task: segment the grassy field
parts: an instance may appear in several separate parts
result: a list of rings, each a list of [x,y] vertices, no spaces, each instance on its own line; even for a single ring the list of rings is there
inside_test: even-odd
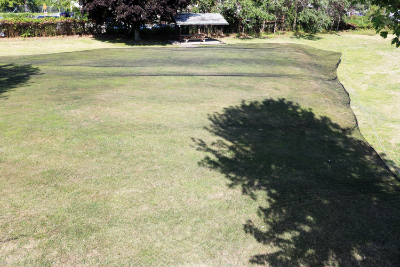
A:
[[[337,78],[337,65],[342,54],[300,45],[310,41],[302,39],[289,39],[300,44],[255,43],[191,49],[168,47],[137,47],[128,42],[113,43],[86,38],[1,41],[0,76],[0,215],[0,264],[16,266],[36,265],[43,266],[244,266],[262,264],[273,266],[397,266],[400,228],[399,184],[359,133],[348,96]]]

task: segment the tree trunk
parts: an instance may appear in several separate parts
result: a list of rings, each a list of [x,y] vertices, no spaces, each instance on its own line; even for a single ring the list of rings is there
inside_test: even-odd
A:
[[[339,17],[338,21],[337,30],[335,31],[338,31],[341,20],[341,15],[339,12]]]
[[[296,29],[297,16],[298,10],[298,4],[297,0],[295,2],[295,17],[293,23],[293,31],[297,30]]]
[[[134,26],[134,35],[135,41],[141,41],[140,35],[139,28],[138,26]]]
[[[265,30],[265,20],[263,20],[262,29],[261,27],[260,34],[262,34]]]

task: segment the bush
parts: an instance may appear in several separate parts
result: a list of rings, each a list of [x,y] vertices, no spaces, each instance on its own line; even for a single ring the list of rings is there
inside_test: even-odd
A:
[[[64,18],[48,18],[40,19],[22,18],[16,17],[12,18],[0,20],[0,31],[2,31],[6,37],[37,37],[46,36],[69,35],[78,35],[93,34],[93,32],[97,30],[93,25],[86,20],[82,19]]]
[[[370,18],[366,16],[362,16],[352,15],[354,16],[350,16],[345,19],[346,23],[356,25],[361,29],[371,29],[373,26],[372,22],[368,19]]]
[[[301,25],[302,29],[310,33],[316,33],[328,28],[332,23],[332,20],[325,12],[319,11],[315,9],[311,9],[307,8],[300,12],[298,19],[299,25]]]

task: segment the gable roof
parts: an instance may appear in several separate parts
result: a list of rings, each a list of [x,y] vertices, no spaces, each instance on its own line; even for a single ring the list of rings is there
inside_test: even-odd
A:
[[[220,13],[180,13],[176,15],[178,16],[174,16],[175,22],[176,20],[177,25],[181,26],[182,25],[229,25],[229,23],[224,19]]]

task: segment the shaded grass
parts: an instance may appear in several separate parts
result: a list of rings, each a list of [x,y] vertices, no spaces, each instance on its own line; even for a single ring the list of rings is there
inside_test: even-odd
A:
[[[94,39],[98,41],[110,44],[122,44],[128,46],[169,46],[171,45],[168,39],[169,38],[164,37],[156,38],[158,37],[148,38],[143,38],[143,36],[141,41],[137,41],[132,37],[123,37],[103,36],[95,36]]]
[[[0,163],[1,195],[0,202],[1,260],[12,265],[108,266],[113,265],[250,265],[249,260],[259,255],[282,253],[281,243],[267,243],[246,234],[242,227],[250,220],[256,227],[265,225],[265,215],[257,213],[271,192],[249,188],[255,200],[242,195],[241,186],[231,189],[226,186],[225,172],[197,165],[205,156],[204,151],[197,151],[193,138],[208,144],[216,138],[203,127],[209,125],[208,114],[215,114],[229,106],[240,106],[242,100],[253,102],[272,98],[278,104],[281,97],[293,102],[293,118],[304,112],[325,131],[311,128],[313,134],[322,137],[315,150],[323,158],[332,155],[351,162],[346,169],[337,168],[325,170],[330,178],[353,175],[358,179],[352,182],[358,184],[365,173],[377,190],[373,195],[366,193],[367,215],[373,215],[372,208],[386,207],[385,198],[395,199],[398,195],[389,191],[397,186],[390,175],[366,145],[362,149],[362,138],[357,130],[355,117],[349,107],[349,99],[337,79],[336,70],[340,54],[294,45],[257,44],[189,49],[177,48],[149,48],[107,49],[70,53],[1,58],[1,66],[12,63],[18,66],[29,64],[44,74],[30,76],[30,83],[16,85],[13,91],[7,91],[0,107]],[[339,193],[337,202],[344,206],[344,212],[324,213],[324,206],[312,193],[308,202],[310,211],[306,214],[318,221],[325,214],[325,221],[307,226],[327,234],[335,227],[325,222],[337,215],[357,234],[361,233],[355,225],[364,220],[347,214],[353,207]],[[395,239],[397,228],[391,224],[399,221],[394,205],[381,211],[378,216],[393,216],[379,224],[370,224],[373,234],[366,236],[365,242],[370,242],[392,255],[397,248]],[[327,260],[326,251],[338,255],[331,262],[339,263],[342,255],[349,257],[347,252],[340,254],[340,244],[326,241],[322,248],[311,246],[318,256],[314,262],[304,257],[304,264],[322,263]],[[318,185],[318,178],[325,166],[315,166],[316,161],[303,160],[304,187]],[[364,249],[367,245],[357,237],[340,235],[349,249],[363,246],[360,254],[382,263],[382,257]],[[244,161],[243,178],[253,177],[253,168],[270,164],[271,159],[255,149],[256,163]],[[288,178],[294,179],[299,167],[282,155],[276,154],[288,167]],[[281,256],[286,258],[308,243],[291,237],[294,248]],[[268,113],[254,118],[254,127],[243,132],[251,133],[258,126],[262,129]],[[294,138],[301,139],[308,126],[292,125]],[[300,158],[308,152],[301,143],[291,142],[292,147],[301,151],[293,158]],[[391,231],[381,231],[389,246],[374,241],[376,232],[387,228]],[[303,221],[291,216],[283,218],[286,226]],[[354,152],[338,147],[337,140],[349,143]],[[279,151],[286,151],[285,143],[267,143]],[[294,187],[288,187],[289,196],[304,195],[304,191],[293,192]],[[267,226],[272,228],[281,220],[272,218]],[[258,263],[267,263],[275,266],[275,262],[263,257]],[[281,123],[291,125],[290,117],[282,116]],[[349,262],[364,262],[355,256]],[[354,197],[361,196],[358,190],[352,190]],[[280,183],[274,190],[282,190],[284,183]],[[348,190],[347,184],[339,184],[343,190]],[[326,147],[326,140],[333,140],[331,146]],[[312,177],[307,176],[307,168],[311,168]],[[251,134],[242,139],[251,141]],[[391,256],[387,263],[396,263]],[[309,240],[315,240],[316,233]]]
[[[343,128],[326,117],[317,118],[313,112],[284,99],[269,99],[261,102],[255,101],[225,108],[222,113],[215,113],[209,117],[211,124],[207,129],[219,139],[210,145],[200,139],[196,141],[200,150],[212,155],[204,158],[201,164],[224,174],[230,181],[229,187],[239,187],[245,195],[257,200],[256,192],[265,192],[265,204],[259,207],[258,215],[264,220],[256,225],[250,218],[244,225],[244,231],[263,244],[278,247],[279,251],[254,255],[249,261],[253,263],[275,266],[310,266],[323,265],[354,266],[365,265],[394,266],[399,264],[398,253],[398,237],[400,229],[397,224],[400,219],[397,203],[400,190],[399,183],[387,169],[376,153],[364,142],[352,137],[351,132],[355,129]]]
[[[38,75],[39,73],[38,68],[33,67],[30,65],[23,65],[8,64],[0,66],[0,98],[4,96],[1,95],[12,89],[20,86],[23,84],[27,83],[32,75]]]

